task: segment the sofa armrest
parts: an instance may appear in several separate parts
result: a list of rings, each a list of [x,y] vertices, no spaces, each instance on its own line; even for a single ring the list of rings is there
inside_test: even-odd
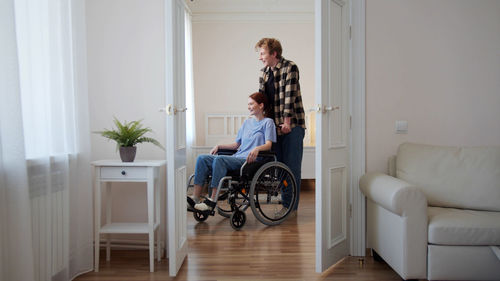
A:
[[[367,173],[360,178],[360,189],[368,199],[366,207],[367,219],[367,246],[372,248],[404,279],[425,279],[427,271],[427,237],[428,233],[427,204],[426,198],[421,191],[409,183],[382,173]]]
[[[420,212],[425,215],[426,215],[427,200],[424,194],[419,190],[410,184],[404,181],[382,173],[367,173],[360,178],[360,188],[364,195],[371,200],[380,205],[384,208],[400,216],[408,216],[410,212]]]

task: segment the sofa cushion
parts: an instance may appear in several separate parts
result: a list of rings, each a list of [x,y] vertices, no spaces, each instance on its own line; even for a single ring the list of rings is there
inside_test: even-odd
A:
[[[500,212],[478,211],[449,208],[428,207],[428,220],[429,224],[428,231],[428,243],[432,244],[447,245],[469,245],[473,246],[500,245]]]
[[[424,193],[430,206],[447,207],[493,211],[500,211],[500,147],[468,147],[464,148],[426,145],[409,143],[404,143],[399,146],[396,162],[396,177],[415,185]]]

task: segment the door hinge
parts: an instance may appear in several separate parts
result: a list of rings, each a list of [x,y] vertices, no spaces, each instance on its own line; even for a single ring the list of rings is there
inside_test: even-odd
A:
[[[349,217],[352,218],[352,204],[349,204]]]
[[[349,128],[351,131],[352,127],[352,117],[353,116],[349,115]]]
[[[350,24],[349,29],[349,38],[351,41],[352,37],[352,27]]]

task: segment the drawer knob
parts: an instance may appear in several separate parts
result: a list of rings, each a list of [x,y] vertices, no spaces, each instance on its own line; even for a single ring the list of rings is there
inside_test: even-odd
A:
[[[122,175],[126,175],[126,171],[124,170],[122,170],[121,173]]]

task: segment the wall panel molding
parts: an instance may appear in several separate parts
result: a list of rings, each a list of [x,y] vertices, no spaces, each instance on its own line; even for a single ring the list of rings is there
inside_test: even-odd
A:
[[[215,23],[228,22],[244,23],[267,22],[292,23],[314,23],[314,13],[304,12],[277,13],[255,12],[230,12],[226,13],[218,12],[212,12],[210,13],[192,13],[192,19],[193,23],[206,23],[211,22]]]
[[[246,23],[253,22],[275,22],[314,23],[314,2],[301,0],[276,0],[272,1],[266,0],[255,0],[251,1],[245,0],[196,0],[187,2],[193,17],[193,23],[208,22],[242,22]]]

